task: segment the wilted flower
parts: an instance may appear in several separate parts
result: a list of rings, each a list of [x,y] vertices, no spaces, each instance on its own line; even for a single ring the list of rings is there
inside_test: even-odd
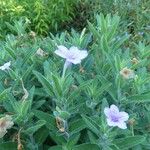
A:
[[[32,31],[28,34],[33,38],[37,37],[36,36],[36,33],[33,31]]]
[[[128,123],[129,125],[133,126],[136,122],[137,121],[133,118],[129,120]]]
[[[120,71],[120,74],[126,79],[136,78],[135,77],[135,75],[133,70],[129,69],[126,67],[124,68]]]
[[[0,66],[0,70],[9,70],[10,69],[11,61],[8,62],[4,64],[5,65]]]
[[[66,61],[70,63],[77,64],[81,63],[81,60],[85,58],[85,56],[86,58],[88,54],[87,51],[83,50],[79,50],[78,48],[73,46],[69,49],[68,50],[65,46],[61,45],[57,47],[59,48],[55,51],[55,55],[56,54],[61,57],[66,59]]]
[[[64,120],[59,117],[56,117],[56,122],[57,128],[58,128],[60,132],[65,132],[65,125]]]
[[[134,58],[130,61],[134,64],[138,64],[139,61],[135,58]]]
[[[107,106],[104,110],[104,112],[107,118],[107,123],[109,126],[113,126],[113,127],[117,126],[122,129],[126,129],[127,127],[125,121],[127,121],[129,117],[128,113],[124,112],[119,112],[119,110],[117,106],[113,105],[111,105],[109,109]]]
[[[40,48],[36,51],[36,54],[42,57],[46,56],[48,53],[47,53]]]
[[[0,138],[1,138],[7,133],[7,129],[10,129],[14,124],[12,120],[12,117],[8,115],[7,115],[4,117],[0,118]]]

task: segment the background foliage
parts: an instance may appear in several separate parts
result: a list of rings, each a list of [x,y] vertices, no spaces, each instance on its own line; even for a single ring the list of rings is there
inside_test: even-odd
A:
[[[13,21],[20,19],[20,17],[24,18],[30,24],[29,28],[35,31],[36,33],[45,35],[50,31],[59,29],[64,24],[72,19],[74,15],[74,6],[76,5],[77,1],[78,0],[32,0],[34,1],[26,0],[1,0],[0,3],[0,14],[1,32],[9,33],[8,32],[6,22],[13,23]]]
[[[105,15],[110,13],[114,14],[116,13],[122,18],[121,21],[122,28],[123,28],[128,32],[135,35],[134,40],[138,38],[136,34],[146,34],[149,30],[150,2],[147,0],[138,0],[134,1],[130,0],[91,0],[38,0],[34,1],[26,0],[0,0],[0,24],[1,22],[0,30],[1,36],[10,31],[7,26],[6,21],[12,24],[15,20],[19,20],[21,16],[26,20],[29,24],[30,22],[29,29],[34,31],[39,34],[46,35],[53,30],[53,32],[60,31],[66,29],[70,32],[70,26],[80,31],[87,25],[87,19],[94,22],[94,15],[98,13],[102,13]]]

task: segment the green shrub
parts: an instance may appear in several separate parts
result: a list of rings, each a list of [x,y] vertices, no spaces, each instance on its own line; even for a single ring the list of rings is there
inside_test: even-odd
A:
[[[0,24],[2,25],[0,29],[1,35],[5,35],[6,31],[8,33],[7,27],[5,23],[7,22],[11,23],[16,20],[19,20],[21,16],[30,22],[30,24],[29,28],[36,32],[37,34],[41,34],[45,35],[49,33],[49,31],[56,31],[61,28],[61,27],[72,19],[74,15],[74,6],[76,5],[77,1],[78,0],[32,0],[34,1],[28,0],[1,0],[0,3]]]
[[[0,149],[9,150],[15,150],[23,147],[28,150],[85,150],[124,150],[129,149],[134,150],[141,149],[149,149],[150,133],[149,125],[150,123],[150,72],[149,67],[150,47],[147,39],[143,38],[141,42],[137,43],[130,40],[130,36],[121,31],[120,18],[118,15],[112,15],[108,14],[105,18],[105,15],[96,15],[96,19],[95,23],[88,22],[88,30],[84,28],[80,34],[73,29],[71,33],[65,32],[55,35],[51,34],[47,37],[31,37],[26,31],[29,25],[20,20],[19,22],[15,21],[14,25],[8,24],[9,27],[16,35],[10,34],[2,41],[0,41],[0,132]],[[68,48],[74,46],[88,51],[88,56],[79,64],[72,64],[67,69],[63,69],[65,63],[64,59],[56,55],[55,51],[59,45],[63,45]],[[126,123],[127,129],[124,130],[117,127],[111,127],[104,113],[104,109],[109,107],[112,103],[118,106],[120,110],[128,113],[130,117]],[[6,114],[6,118],[12,117],[12,120],[9,120],[9,125],[11,122],[11,128],[2,120]],[[128,72],[124,72],[124,77],[121,72],[127,67],[133,76],[126,77]],[[6,62],[11,63],[10,67],[2,66]],[[74,55],[68,54],[69,59],[74,59]],[[81,58],[77,50],[73,49],[76,51],[77,58]],[[8,129],[7,133],[5,132],[5,125]],[[113,111],[116,115],[119,111]],[[66,56],[66,49],[63,54]],[[128,46],[132,44],[132,49]],[[7,67],[7,69],[2,68]]]
[[[77,20],[83,20],[83,23],[79,25],[82,29],[85,26],[87,19],[93,22],[96,14],[103,13],[104,15],[111,14],[118,14],[121,18],[121,20],[120,25],[122,26],[122,30],[126,31],[127,33],[132,35],[134,41],[135,40],[141,40],[141,38],[138,38],[142,35],[147,36],[147,33],[150,33],[149,27],[150,13],[150,1],[148,0],[104,0],[80,0],[80,5],[78,5],[79,9],[81,7],[82,12],[79,12],[80,15],[79,15]],[[76,13],[77,15],[78,13],[78,12]]]

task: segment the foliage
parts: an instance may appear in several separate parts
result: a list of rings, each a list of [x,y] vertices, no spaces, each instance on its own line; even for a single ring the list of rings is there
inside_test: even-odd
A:
[[[26,20],[30,25],[29,27],[38,34],[48,35],[46,34],[48,34],[50,30],[58,30],[62,25],[71,20],[74,15],[74,7],[77,1],[78,0],[38,0],[34,1],[26,0],[1,0],[0,3],[0,24],[2,25],[0,29],[1,35],[1,36],[6,34],[4,33],[8,33],[6,22],[13,23],[13,21],[18,20],[22,17],[26,19]]]
[[[76,17],[75,28],[77,25],[78,29],[79,27],[83,28],[86,25],[87,19],[93,22],[96,14],[103,13],[104,15],[111,14],[118,14],[121,18],[120,26],[121,25],[122,26],[122,30],[125,30],[127,33],[132,35],[134,41],[137,40],[142,40],[143,35],[146,39],[146,37],[150,31],[149,29],[150,11],[150,1],[146,0],[138,0],[136,1],[130,0],[87,0],[80,0],[80,2],[77,6],[77,10],[81,10],[82,11],[77,11],[75,19]],[[81,19],[82,20],[82,24],[78,23],[78,19],[80,23]]]
[[[102,150],[150,149],[149,143],[150,139],[149,129],[150,119],[149,113],[150,111],[150,68],[149,63],[150,53],[149,36],[142,37],[142,40],[134,41],[130,39],[130,34],[126,34],[126,30],[122,29],[120,17],[117,14],[113,15],[109,14],[105,16],[102,14],[96,15],[94,23],[88,21],[88,29],[84,28],[80,34],[72,29],[70,33],[64,32],[55,35],[51,34],[44,38],[36,36],[34,37],[28,34],[30,24],[22,19],[13,22],[15,24],[7,23],[7,25],[13,34],[7,34],[4,40],[0,40],[0,66],[5,63],[11,61],[10,69],[6,70],[0,70],[0,116],[4,116],[4,114],[8,114],[13,117],[14,125],[0,141],[0,147],[5,150],[14,149],[20,149],[35,150],[39,149],[48,150],[82,150],[87,149]],[[80,49],[88,49],[88,57],[84,59],[80,65],[73,65],[65,71],[64,77],[62,76],[64,61],[54,53],[58,45],[63,45],[67,47],[75,46]],[[122,111],[126,111],[130,117],[127,123],[128,128],[124,130],[117,128],[108,126],[104,110],[107,107],[112,104],[117,105]],[[120,71],[126,67],[131,69],[135,72],[135,77],[130,79],[126,79],[121,76]],[[38,54],[39,48],[42,53]]]

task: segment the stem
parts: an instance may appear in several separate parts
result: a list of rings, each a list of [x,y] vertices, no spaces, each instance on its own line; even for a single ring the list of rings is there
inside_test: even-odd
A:
[[[23,150],[23,146],[21,142],[21,132],[22,128],[21,127],[18,133],[17,140],[18,143],[17,150]]]
[[[132,136],[134,136],[134,130],[133,125],[131,126]]]
[[[66,77],[65,76],[65,75],[67,68],[72,64],[66,60],[63,68],[62,78]]]

